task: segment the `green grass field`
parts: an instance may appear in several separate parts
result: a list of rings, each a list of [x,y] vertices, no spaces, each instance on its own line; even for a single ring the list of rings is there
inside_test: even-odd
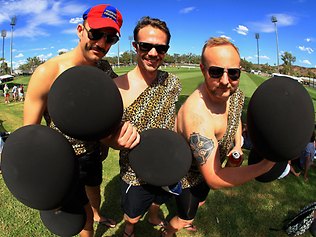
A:
[[[282,221],[305,205],[315,201],[316,185],[315,187],[316,174],[315,168],[311,170],[309,182],[304,182],[303,177],[297,177],[290,175],[283,179],[268,183],[260,183],[256,181],[252,181],[242,186],[222,190],[210,191],[205,205],[200,208],[194,223],[198,226],[198,232],[193,233],[183,230],[178,233],[177,237],[188,237],[192,236],[201,237],[248,237],[252,236],[261,237],[270,237],[288,236],[283,233],[270,231],[270,227],[278,228],[282,226]],[[28,208],[16,200],[8,190],[1,175],[0,177],[0,237],[55,237],[45,227],[40,220],[38,211]],[[110,150],[108,158],[104,161],[102,191],[102,214],[114,218],[118,223],[117,228],[109,229],[100,226],[95,226],[96,236],[122,236],[123,230],[122,212],[120,208],[120,197],[118,155],[118,151]],[[3,104],[3,99],[1,95],[0,110],[0,131],[13,131],[22,125],[23,103],[19,102],[7,104]],[[183,85],[180,102],[184,101],[203,80],[202,73],[197,69],[166,68],[166,70],[179,76]],[[266,79],[256,75],[243,73],[240,82],[240,88],[245,92],[246,100],[243,117],[245,118],[247,104],[254,90]],[[145,215],[135,229],[138,237],[156,237],[160,236],[158,228],[150,226]],[[173,200],[162,206],[162,215],[168,219],[175,214],[175,204]],[[23,84],[27,87],[29,77],[21,77],[8,84],[11,89],[14,83]],[[115,69],[119,76],[132,68],[121,68]],[[315,90],[307,88],[313,100],[315,106],[316,94]],[[245,149],[245,160],[249,151]],[[309,236],[308,232],[302,236]]]

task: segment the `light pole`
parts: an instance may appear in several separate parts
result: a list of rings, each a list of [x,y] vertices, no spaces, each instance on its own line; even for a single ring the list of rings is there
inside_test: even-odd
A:
[[[256,32],[255,37],[257,41],[257,53],[258,67],[259,65],[259,40],[260,36],[258,32],[257,34]]]
[[[118,54],[117,52],[118,56],[117,54],[118,60],[117,62],[118,66],[119,67],[120,67],[120,63],[119,54],[119,40],[118,43]]]
[[[12,58],[12,54],[13,38],[13,28],[16,24],[16,16],[13,16],[11,19],[10,26],[11,24],[11,42],[10,49],[10,53],[11,57],[10,55],[11,66],[10,71],[12,76],[13,72]]]
[[[3,37],[3,43],[2,58],[3,62],[2,63],[2,67],[4,64],[4,40],[7,34],[7,31],[6,30],[2,30],[1,33],[1,37]]]
[[[131,45],[132,45],[133,36],[129,36],[128,38],[130,42],[130,55],[131,53],[130,58],[130,64],[132,65],[133,64],[132,53]]]
[[[274,23],[275,29],[276,39],[277,55],[277,68],[279,72],[279,55],[278,42],[278,38],[277,27],[276,22],[277,24],[277,18],[274,16],[272,16],[271,19],[272,23]]]

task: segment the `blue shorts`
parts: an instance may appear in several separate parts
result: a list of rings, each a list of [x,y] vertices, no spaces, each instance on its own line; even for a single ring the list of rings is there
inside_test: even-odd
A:
[[[90,153],[88,153],[82,156],[78,157],[79,163],[80,175],[80,179],[83,184],[89,186],[97,186],[101,184],[102,182],[102,162],[100,152],[100,150],[98,149]]]
[[[101,184],[102,182],[102,163],[99,148],[94,151],[77,157],[78,161],[79,169],[79,178],[76,183],[72,192],[74,193],[70,196],[75,196],[76,198],[76,202],[81,203],[79,204],[86,205],[89,201],[87,195],[86,196],[85,186],[97,186]]]
[[[156,204],[161,205],[171,198],[173,195],[165,191],[160,187],[155,186],[147,184],[138,186],[133,186],[128,184],[121,179],[121,204],[123,211],[128,217],[133,218],[144,215],[148,210],[152,203]]]

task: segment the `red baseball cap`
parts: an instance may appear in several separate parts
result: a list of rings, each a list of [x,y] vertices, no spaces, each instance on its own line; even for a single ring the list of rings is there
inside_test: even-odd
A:
[[[85,11],[83,15],[83,19],[87,21],[89,25],[92,29],[107,28],[114,28],[120,35],[120,29],[122,25],[123,21],[122,16],[119,10],[116,8],[108,4],[102,4],[90,8]]]

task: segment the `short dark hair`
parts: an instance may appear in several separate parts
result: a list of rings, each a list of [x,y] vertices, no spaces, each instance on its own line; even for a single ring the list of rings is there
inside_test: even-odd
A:
[[[167,26],[166,22],[156,18],[152,18],[148,16],[144,16],[146,17],[142,17],[138,22],[133,32],[134,39],[137,43],[138,39],[138,32],[143,28],[147,26],[152,26],[153,28],[157,28],[163,31],[167,36],[167,44],[168,46],[170,41],[171,35],[169,29]]]
[[[204,53],[206,49],[206,48],[211,47],[226,45],[230,45],[235,49],[239,56],[239,49],[231,42],[226,38],[224,37],[210,37],[206,42],[203,47],[201,57],[201,63],[204,65],[205,62]]]

